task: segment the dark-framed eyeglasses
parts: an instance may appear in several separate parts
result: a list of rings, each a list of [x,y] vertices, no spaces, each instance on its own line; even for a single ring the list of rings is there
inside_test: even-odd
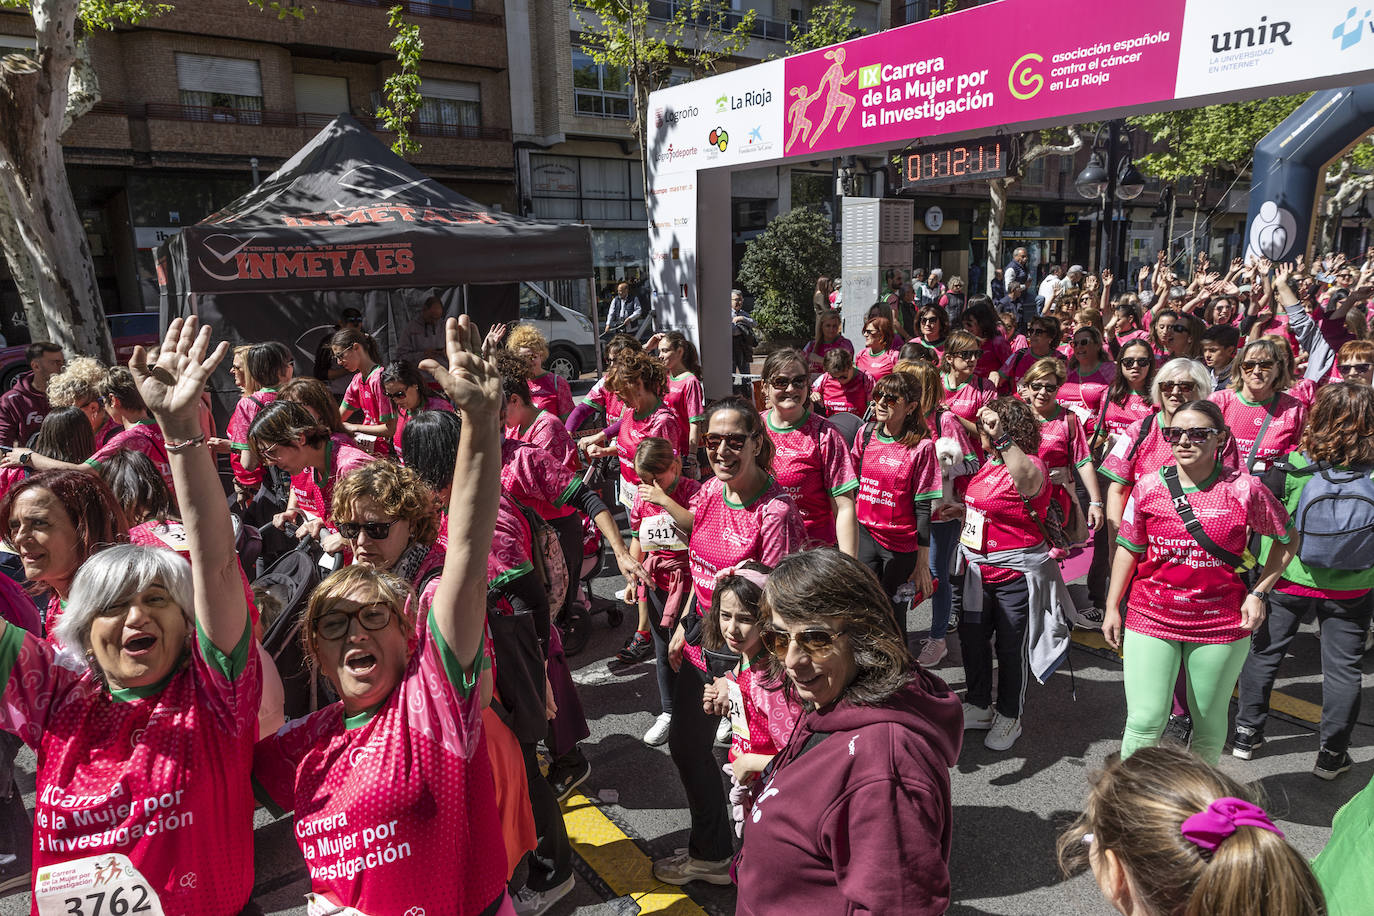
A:
[[[332,611],[322,615],[315,621],[314,628],[316,634],[323,639],[336,640],[344,638],[350,629],[352,620],[356,618],[364,629],[370,631],[378,631],[386,628],[395,610],[387,604],[371,604],[352,612]]]
[[[1219,430],[1208,427],[1185,428],[1181,427],[1160,427],[1160,434],[1168,444],[1173,445],[1185,441],[1198,444],[1204,443],[1211,437],[1218,434]]]
[[[780,391],[785,391],[795,387],[805,388],[809,378],[807,374],[802,374],[791,376],[779,375],[772,377],[769,381],[769,385],[774,389]]]
[[[1075,348],[1088,346],[1097,344],[1095,340],[1091,338],[1084,338],[1073,341],[1073,345]]]
[[[345,522],[337,524],[337,529],[341,537],[349,541],[356,541],[361,533],[365,532],[373,541],[386,539],[389,535],[391,529],[400,519],[394,519],[387,522],[376,521],[370,522]]]
[[[1368,373],[1374,366],[1373,364],[1366,362],[1358,363],[1341,364],[1337,367],[1339,372],[1343,375],[1354,373],[1359,374]]]
[[[761,639],[766,650],[779,659],[785,659],[790,645],[794,640],[802,651],[813,658],[824,658],[835,652],[835,642],[845,631],[834,632],[820,628],[805,629],[794,636],[786,631],[769,628],[762,631]]]
[[[742,451],[750,439],[753,438],[753,434],[737,433],[726,434],[708,433],[701,439],[709,454],[719,450],[723,443],[729,451],[737,453]]]

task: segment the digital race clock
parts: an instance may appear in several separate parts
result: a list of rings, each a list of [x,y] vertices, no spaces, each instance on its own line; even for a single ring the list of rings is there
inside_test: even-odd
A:
[[[926,147],[901,155],[901,180],[904,189],[932,184],[945,184],[961,181],[997,178],[1008,176],[1013,145],[1010,137],[988,137],[957,143]]]

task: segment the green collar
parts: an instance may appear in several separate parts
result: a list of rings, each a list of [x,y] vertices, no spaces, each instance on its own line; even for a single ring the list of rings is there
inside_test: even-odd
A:
[[[810,417],[811,413],[811,409],[808,405],[797,422],[789,426],[781,426],[774,423],[773,418],[776,408],[770,409],[766,414],[765,419],[769,429],[779,432],[789,432],[800,428],[806,424]]]
[[[345,714],[343,721],[346,730],[353,730],[365,726],[376,715],[385,701],[353,715],[349,715]]]
[[[1182,486],[1183,493],[1199,492],[1208,489],[1219,477],[1223,470],[1222,462],[1218,459],[1212,471],[1200,484],[1195,486],[1184,484],[1181,475],[1179,481]]]
[[[642,412],[638,411],[633,411],[633,416],[636,421],[643,421],[647,419],[662,406],[662,400],[658,399],[651,407]]]
[[[1058,419],[1062,413],[1064,408],[1060,404],[1056,403],[1054,412],[1049,417],[1041,417],[1037,412],[1037,416],[1042,423],[1048,423]]]
[[[111,698],[117,702],[129,702],[147,698],[159,694],[167,685],[186,665],[190,659],[189,653],[184,653],[166,676],[154,683],[140,687],[124,688],[108,688]]]
[[[333,465],[333,454],[334,444],[332,436],[326,440],[325,449],[325,466],[328,471],[332,473]],[[312,467],[311,469],[314,481],[317,487],[323,488],[324,482],[333,474],[327,473],[323,480],[321,478],[320,471],[316,468]]]
[[[538,409],[529,422],[520,428],[520,432],[523,433],[527,432],[538,419],[540,415],[544,413],[544,409]]]
[[[765,479],[765,483],[755,495],[743,503],[736,502],[730,499],[722,488],[722,498],[724,502],[728,507],[738,509],[744,509],[749,507],[758,501],[764,494],[768,492],[774,482],[772,476],[768,475]]]
[[[1279,393],[1277,391],[1270,397],[1263,401],[1257,402],[1249,400],[1245,395],[1243,389],[1237,392],[1237,397],[1240,402],[1246,406],[1250,407],[1267,406],[1273,403],[1277,400]]]
[[[677,381],[686,380],[695,377],[693,373],[690,370],[684,369],[684,371],[672,377],[672,380]]]

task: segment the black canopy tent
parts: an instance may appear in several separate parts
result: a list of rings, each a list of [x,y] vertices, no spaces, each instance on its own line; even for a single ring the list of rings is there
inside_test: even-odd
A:
[[[453,315],[465,311],[484,322],[517,317],[512,281],[592,278],[591,234],[587,226],[544,223],[490,210],[423,175],[350,116],[341,114],[265,181],[234,202],[169,239],[157,253],[163,327],[174,317],[197,315],[234,343],[279,339],[296,347],[298,373],[306,373],[322,330],[333,326],[342,308],[351,305],[363,310],[367,328],[379,334],[384,351],[390,351],[402,329],[427,297],[438,294]],[[484,291],[468,284],[508,284]]]

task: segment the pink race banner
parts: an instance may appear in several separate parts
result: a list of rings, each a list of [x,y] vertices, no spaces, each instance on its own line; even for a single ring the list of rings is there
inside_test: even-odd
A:
[[[785,59],[784,157],[888,142],[901,145],[914,138],[986,129],[1064,115],[1069,116],[1173,99],[1186,0],[1155,0],[1146,4],[1119,4],[1095,0],[1050,3],[1028,18],[1025,4],[995,3]]]

